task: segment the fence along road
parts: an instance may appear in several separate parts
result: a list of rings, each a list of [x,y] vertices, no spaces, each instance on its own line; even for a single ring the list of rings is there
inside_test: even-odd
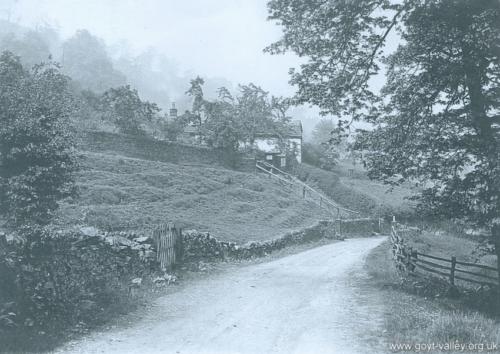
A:
[[[418,269],[422,271],[443,277],[449,281],[450,285],[455,286],[457,280],[464,282],[482,286],[499,287],[500,285],[497,268],[486,265],[467,262],[457,260],[455,256],[449,258],[445,258],[434,255],[423,253],[413,249],[407,245],[405,237],[401,236],[409,229],[393,221],[391,233],[392,252],[397,268],[402,271],[411,273]]]

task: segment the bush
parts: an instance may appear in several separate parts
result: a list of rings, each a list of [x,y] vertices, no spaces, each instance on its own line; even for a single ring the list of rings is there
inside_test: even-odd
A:
[[[184,130],[184,129],[186,125],[181,119],[168,120],[165,117],[165,121],[163,125],[164,134],[169,141],[177,141],[177,139]]]
[[[337,152],[329,145],[320,145],[308,143],[304,143],[302,151],[302,160],[303,162],[322,169],[331,171],[337,164],[337,160],[339,156]]]
[[[11,246],[5,257],[0,258],[0,280],[3,284],[0,288],[0,342],[6,343],[9,337],[20,331],[36,333],[40,330],[51,333],[57,333],[82,321],[87,323],[102,320],[107,316],[100,316],[111,306],[124,305],[128,295],[128,284],[132,278],[141,277],[151,272],[154,266],[150,261],[142,259],[139,252],[129,247],[120,246],[118,249],[105,242],[101,237],[89,237],[77,234],[54,235],[50,230],[30,227],[22,230],[21,234],[25,241],[22,246]],[[10,322],[1,316],[10,313]]]
[[[74,151],[75,142],[69,124],[69,117],[73,110],[73,100],[69,90],[67,78],[61,74],[55,65],[39,65],[29,72],[22,67],[20,59],[5,51],[0,57],[0,212],[6,214],[11,222],[18,225],[35,222],[41,224],[48,223],[60,199],[72,194],[74,183],[73,173],[77,166]]]

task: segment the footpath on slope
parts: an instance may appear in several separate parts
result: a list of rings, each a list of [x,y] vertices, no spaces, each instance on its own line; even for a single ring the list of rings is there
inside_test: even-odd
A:
[[[263,172],[292,188],[297,190],[301,193],[303,198],[317,205],[321,208],[329,212],[333,216],[339,219],[345,216],[349,218],[356,218],[361,215],[358,211],[352,210],[341,206],[323,193],[320,192],[299,179],[295,176],[278,168],[273,165],[268,163],[265,161],[257,160],[255,166],[257,171]]]

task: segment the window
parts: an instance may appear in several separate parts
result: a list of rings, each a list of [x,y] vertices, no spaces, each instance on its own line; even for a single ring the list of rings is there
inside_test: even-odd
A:
[[[287,166],[286,165],[286,158],[284,157],[282,157],[280,162],[280,166],[283,167]]]
[[[273,156],[271,155],[266,155],[266,160],[271,161],[273,160]]]

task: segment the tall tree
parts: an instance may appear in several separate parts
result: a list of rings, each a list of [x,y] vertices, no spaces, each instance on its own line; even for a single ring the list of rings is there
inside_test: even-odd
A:
[[[225,87],[219,88],[218,99],[211,101],[205,101],[206,120],[203,127],[208,145],[217,149],[222,152],[227,162],[234,163],[239,147],[240,140],[242,139],[242,131],[240,122],[238,121],[234,99],[231,94]]]
[[[198,130],[200,142],[203,140],[202,126],[204,121],[204,110],[206,102],[204,98],[203,91],[204,79],[198,76],[190,81],[190,88],[185,93],[192,98],[192,108],[189,114],[185,115],[188,117],[189,121],[188,123],[194,124]]]
[[[63,50],[61,62],[63,71],[82,86],[83,89],[88,89],[96,92],[101,93],[112,87],[115,87],[126,84],[126,80],[125,76],[114,68],[112,62],[107,53],[105,44],[98,38],[94,36],[86,30],[79,30],[73,36],[63,43]]]
[[[290,120],[286,113],[290,105],[290,100],[280,97],[270,96],[268,92],[251,82],[249,85],[238,85],[239,94],[236,98],[236,102],[238,119],[243,128],[243,139],[252,145],[256,137],[260,133],[269,133],[283,136],[288,128]]]
[[[137,91],[127,85],[122,87],[112,88],[106,91],[102,96],[101,100],[104,113],[109,120],[113,121],[120,131],[126,134],[139,135],[144,133],[143,124],[152,121],[155,116],[160,110],[156,104],[141,100]]]
[[[25,34],[16,36],[14,33],[9,33],[3,36],[0,41],[0,49],[9,51],[20,57],[22,62],[25,66],[30,67],[41,62],[49,60],[50,55],[50,49],[49,44],[42,35],[42,34],[35,31],[27,31]]]
[[[325,144],[329,143],[332,138],[332,135],[336,127],[334,123],[331,119],[321,119],[315,126],[312,132],[313,143],[318,144]]]
[[[0,57],[0,212],[16,225],[31,223],[44,224],[49,222],[53,212],[58,206],[57,202],[73,192],[74,181],[73,174],[77,166],[74,150],[75,143],[70,129],[69,118],[73,110],[73,102],[68,85],[68,79],[60,73],[57,67],[51,64],[38,65],[29,71],[23,68],[18,57],[9,52],[4,52]]]
[[[292,71],[292,82],[298,86],[297,101],[316,104],[326,113],[336,114],[346,119],[361,119],[372,123],[374,128],[360,133],[358,147],[367,150],[366,161],[370,176],[392,183],[407,181],[419,181],[424,189],[419,199],[428,210],[452,217],[460,217],[476,224],[490,227],[495,241],[500,271],[500,101],[500,2],[496,0],[408,0],[393,2],[386,0],[334,1],[312,0],[301,2],[290,0],[271,0],[269,4],[270,18],[281,22],[284,32],[283,38],[268,48],[273,54],[290,50],[309,59],[299,70]],[[372,89],[369,81],[384,65],[386,70],[386,83],[380,93]],[[384,55],[384,47],[392,32],[403,39],[399,47],[389,55]]]

